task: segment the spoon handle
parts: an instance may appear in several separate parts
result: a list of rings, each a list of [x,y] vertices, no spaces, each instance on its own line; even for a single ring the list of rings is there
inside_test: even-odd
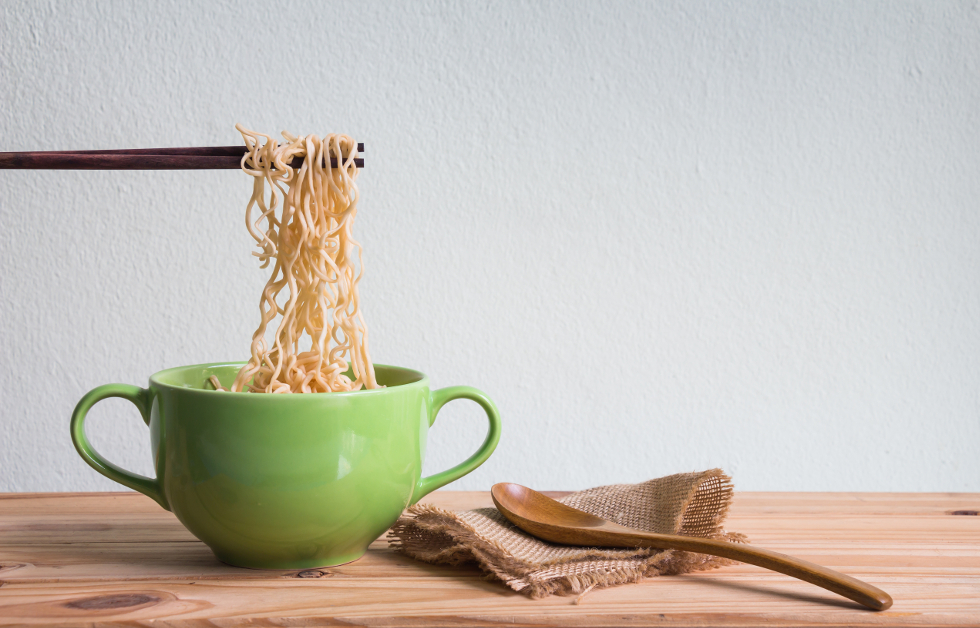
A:
[[[675,549],[717,556],[755,565],[805,581],[838,594],[874,610],[885,610],[892,605],[892,598],[885,592],[867,583],[847,575],[814,563],[776,552],[743,544],[693,537],[647,533],[628,528],[629,532],[616,531],[617,536],[621,535],[635,540],[638,546],[666,549]]]

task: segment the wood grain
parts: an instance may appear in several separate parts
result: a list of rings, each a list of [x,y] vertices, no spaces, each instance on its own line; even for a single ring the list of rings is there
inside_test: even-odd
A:
[[[259,626],[270,625],[397,626],[980,626],[980,516],[950,513],[980,510],[980,494],[737,493],[727,528],[748,534],[753,543],[838,569],[882,587],[895,598],[894,607],[880,614],[791,578],[746,564],[698,574],[655,578],[637,584],[590,592],[577,606],[570,597],[530,600],[497,583],[487,582],[477,568],[423,565],[392,552],[383,539],[375,542],[363,560],[330,569],[283,572],[237,569],[221,564],[168,513],[134,492],[91,494],[0,494],[0,625]],[[437,492],[424,501],[446,508],[461,509],[491,506],[489,493]]]

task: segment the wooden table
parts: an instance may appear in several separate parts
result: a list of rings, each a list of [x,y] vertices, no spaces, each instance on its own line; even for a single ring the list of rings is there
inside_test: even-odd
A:
[[[145,497],[134,493],[91,494],[0,494],[0,624],[194,626],[288,625],[379,626],[980,626],[980,494],[737,493],[727,528],[746,533],[758,545],[824,564],[875,584],[890,593],[896,602],[888,612],[876,613],[813,586],[745,564],[684,576],[652,578],[639,584],[592,591],[576,606],[571,598],[528,599],[497,583],[486,582],[477,568],[423,565],[391,551],[383,539],[374,543],[367,556],[352,564],[322,570],[275,572],[238,569],[221,564],[172,517]],[[441,491],[426,500],[445,508],[460,509],[491,505],[488,493]]]

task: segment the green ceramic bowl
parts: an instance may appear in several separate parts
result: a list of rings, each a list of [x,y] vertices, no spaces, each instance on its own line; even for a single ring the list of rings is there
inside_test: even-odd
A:
[[[352,392],[284,395],[213,391],[206,382],[214,374],[226,388],[233,382],[242,362],[175,367],[152,375],[147,389],[123,384],[102,385],[83,396],[72,415],[71,432],[76,450],[90,466],[112,480],[143,493],[177,516],[183,525],[228,564],[252,568],[297,569],[343,564],[361,557],[370,543],[388,529],[405,509],[426,494],[476,469],[491,455],[500,437],[500,419],[494,403],[478,389],[459,386],[430,391],[426,375],[410,369],[376,364],[377,381],[385,388]],[[150,429],[156,479],[137,475],[106,461],[88,442],[84,429],[85,415],[94,403],[108,397],[123,397],[136,405]],[[457,398],[472,399],[485,409],[490,427],[482,446],[469,459],[443,473],[421,478],[428,431],[442,405]]]

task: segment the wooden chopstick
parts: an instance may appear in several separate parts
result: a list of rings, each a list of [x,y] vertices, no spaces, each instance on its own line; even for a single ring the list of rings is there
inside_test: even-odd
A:
[[[132,170],[239,169],[247,147],[241,146],[225,146],[221,147],[193,147],[68,151],[20,152],[0,152],[0,169],[108,170]],[[354,159],[355,167],[364,168],[364,159],[359,157]],[[289,163],[291,167],[298,168],[304,160],[300,158]],[[358,143],[358,153],[365,151],[363,143]],[[331,158],[331,167],[338,167],[336,158]]]
[[[94,150],[50,151],[45,151],[41,154],[114,154],[137,155],[190,155],[213,156],[242,156],[248,148],[239,144],[232,146],[206,147],[186,147],[164,148]],[[365,151],[364,143],[358,143],[357,149],[360,154]]]

